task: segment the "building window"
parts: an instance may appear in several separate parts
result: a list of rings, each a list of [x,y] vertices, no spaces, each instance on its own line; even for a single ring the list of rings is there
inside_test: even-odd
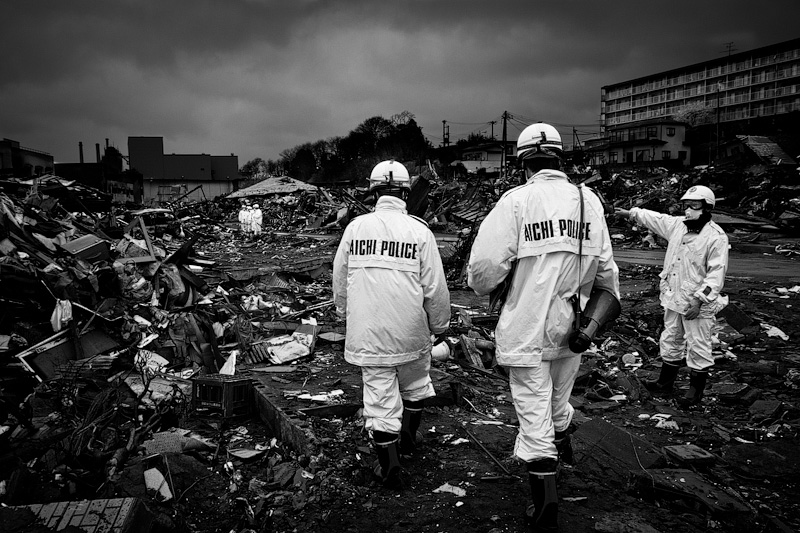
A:
[[[618,162],[618,153],[616,152],[610,152],[609,155],[609,163],[614,164]]]
[[[667,127],[666,130],[667,136],[671,137],[675,135],[675,128],[673,127]]]
[[[646,132],[647,138],[657,137],[657,128],[654,126],[649,126],[646,128]]]
[[[647,158],[648,150],[644,149],[640,149],[642,150],[636,150],[636,161],[639,162],[643,162],[647,160]]]
[[[671,151],[667,150],[663,150],[665,151],[662,151],[662,158],[663,160],[667,160],[671,159]]]
[[[679,151],[678,154],[678,160],[683,161],[685,161],[687,157],[687,152],[685,151]]]

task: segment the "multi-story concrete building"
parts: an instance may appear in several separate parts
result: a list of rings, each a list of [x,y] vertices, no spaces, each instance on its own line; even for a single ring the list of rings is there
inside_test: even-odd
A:
[[[228,194],[236,189],[241,178],[238,171],[238,157],[233,154],[229,156],[214,156],[206,154],[164,154],[163,137],[128,137],[128,151],[130,168],[142,175],[143,202],[164,202],[182,198],[188,201],[208,199]]]
[[[609,128],[648,119],[671,118],[688,109],[711,108],[721,123],[785,114],[800,110],[800,38],[691,65],[607,86],[601,87],[601,122],[604,133]]]
[[[0,176],[4,177],[29,178],[46,174],[52,173],[54,166],[54,159],[52,155],[46,152],[21,146],[19,142],[11,139],[3,138],[0,142]]]

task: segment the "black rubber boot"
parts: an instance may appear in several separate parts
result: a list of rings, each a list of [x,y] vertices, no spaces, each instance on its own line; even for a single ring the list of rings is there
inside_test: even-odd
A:
[[[682,408],[687,408],[700,403],[705,389],[708,377],[708,370],[691,370],[690,377],[690,386],[685,396],[677,400],[678,405]]]
[[[558,501],[556,475],[558,463],[558,459],[541,459],[528,462],[527,467],[533,503],[529,505],[525,513],[525,520],[530,532],[537,533],[550,533],[558,531],[557,517],[558,513]]]
[[[423,410],[423,401],[403,401],[403,408],[402,424],[400,438],[400,454],[405,456],[415,454],[417,446],[417,432],[420,426]]]
[[[400,435],[377,431],[373,431],[374,444],[378,458],[374,465],[374,474],[383,485],[389,488],[401,488],[402,484],[400,479],[401,467],[398,450],[399,436]]]
[[[645,381],[644,384],[648,391],[657,393],[660,392],[664,393],[672,391],[674,383],[680,369],[680,364],[668,362],[663,362],[661,367],[660,374],[657,380],[653,381]]]
[[[570,465],[574,465],[574,459],[571,441],[571,437],[568,431],[564,431],[562,432],[556,431],[554,440],[560,461]]]

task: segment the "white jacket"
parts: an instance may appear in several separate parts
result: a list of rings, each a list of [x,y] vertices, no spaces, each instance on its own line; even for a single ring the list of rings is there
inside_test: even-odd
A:
[[[257,208],[252,211],[251,220],[251,230],[257,234],[261,233],[263,218],[263,214],[260,208]]]
[[[673,216],[639,208],[631,208],[630,219],[646,227],[668,241],[663,270],[660,275],[660,299],[662,307],[683,314],[689,309],[691,297],[697,297],[701,302],[701,317],[711,317],[727,303],[725,297],[720,298],[728,265],[729,243],[727,235],[721,227],[711,220],[705,224],[699,233],[689,233],[682,216]]]
[[[374,212],[355,218],[345,230],[334,260],[333,293],[337,312],[347,319],[345,358],[349,363],[360,366],[396,366],[431,354],[431,333],[442,333],[448,328],[450,319],[450,298],[442,263],[435,238],[425,222],[407,214],[405,202],[399,198],[383,196],[377,200]]]
[[[504,280],[516,260],[517,267],[495,331],[497,360],[500,365],[509,366],[536,367],[543,361],[576,355],[567,346],[575,315],[570,298],[577,293],[579,277],[581,308],[585,307],[593,285],[609,290],[619,299],[619,272],[613,257],[611,243],[600,200],[591,190],[583,187],[584,207],[584,227],[580,228],[580,200],[578,188],[561,171],[543,170],[531,176],[528,182],[505,193],[482,223],[473,244],[468,266],[468,284],[479,295],[488,294]],[[582,256],[579,273],[578,266],[579,237],[583,237]]]

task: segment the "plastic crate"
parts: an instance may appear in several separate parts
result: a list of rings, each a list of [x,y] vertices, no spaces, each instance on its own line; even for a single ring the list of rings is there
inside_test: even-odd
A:
[[[245,416],[251,414],[252,398],[253,391],[251,378],[220,374],[208,374],[192,378],[192,405],[195,410],[199,408],[219,413],[224,417]]]

